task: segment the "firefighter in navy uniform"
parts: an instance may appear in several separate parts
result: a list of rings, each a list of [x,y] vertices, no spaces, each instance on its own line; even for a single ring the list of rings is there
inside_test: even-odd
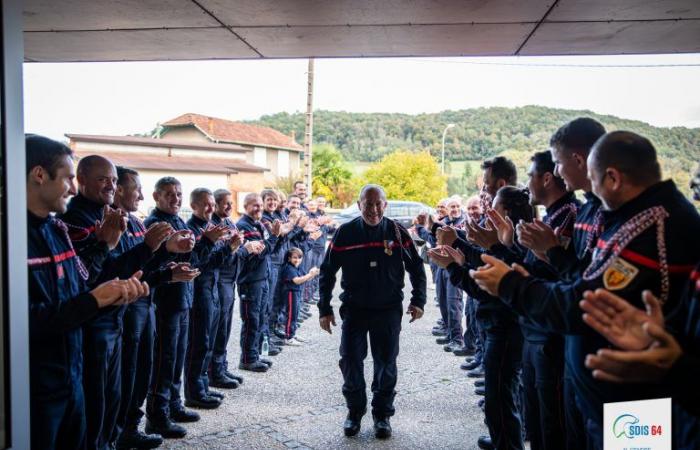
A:
[[[228,367],[227,352],[227,347],[230,336],[233,318],[233,313],[235,301],[235,286],[238,270],[238,260],[232,258],[228,263],[218,268],[218,279],[217,288],[220,304],[220,311],[216,336],[209,371],[209,386],[217,388],[234,389],[243,383],[243,377],[230,372]],[[210,222],[216,225],[223,224],[232,232],[238,232],[235,224],[230,217],[232,210],[232,193],[225,189],[219,189],[214,192],[216,208]]]
[[[605,132],[604,126],[592,118],[582,117],[568,122],[557,130],[550,140],[552,158],[555,164],[555,174],[563,179],[568,191],[573,192],[579,190],[583,192],[586,201],[578,209],[571,242],[569,246],[563,245],[567,240],[562,240],[549,225],[541,223],[535,226],[528,224],[518,224],[517,230],[520,243],[535,253],[545,254],[550,266],[557,270],[561,280],[577,280],[590,263],[590,259],[601,230],[601,202],[592,191],[591,183],[587,176],[587,157],[593,145]],[[579,450],[587,448],[583,421],[575,399],[576,393],[573,387],[572,370],[567,363],[564,370],[564,395],[566,426],[566,450]],[[569,337],[565,336],[565,347],[574,343]],[[571,255],[572,246],[575,257]]]
[[[260,357],[260,351],[262,340],[264,309],[268,296],[268,279],[270,271],[270,256],[277,242],[281,225],[280,221],[274,221],[269,232],[260,221],[262,214],[262,199],[259,194],[251,193],[244,198],[244,207],[246,212],[236,224],[246,241],[260,242],[265,246],[257,253],[248,255],[241,259],[238,281],[238,291],[240,302],[240,312],[242,321],[240,342],[241,348],[240,369],[258,372],[266,372],[272,365],[271,361]]]
[[[394,402],[397,373],[396,359],[399,349],[399,335],[401,327],[404,278],[405,270],[409,273],[412,286],[411,300],[406,313],[411,316],[411,322],[422,317],[426,298],[426,279],[423,264],[407,231],[397,223],[385,217],[386,195],[379,185],[366,185],[361,191],[358,203],[361,216],[339,227],[326,253],[321,269],[319,312],[320,327],[331,334],[331,325],[335,325],[335,317],[330,304],[338,270],[342,268],[340,317],[343,321],[340,348],[340,366],[344,380],[343,391],[349,411],[344,426],[345,436],[355,436],[359,431],[362,417],[365,413],[367,401],[363,368],[367,352],[367,337],[368,333],[374,364],[372,411],[376,438],[387,438],[391,436],[390,418],[394,413]]]
[[[584,364],[586,356],[607,345],[606,340],[586,326],[582,320],[579,302],[585,291],[605,287],[637,307],[641,305],[641,292],[650,288],[661,300],[665,312],[673,311],[678,304],[687,279],[700,253],[700,241],[693,238],[700,227],[700,217],[695,209],[670,181],[662,181],[655,149],[647,139],[630,132],[617,131],[606,134],[597,141],[588,157],[588,170],[592,188],[603,204],[602,231],[590,264],[583,272],[581,278],[573,283],[550,283],[515,271],[498,259],[485,257],[483,261],[491,265],[471,274],[482,288],[498,296],[519,314],[552,331],[570,335],[571,345],[567,345],[565,358],[573,379],[577,402],[584,419],[589,445],[594,448],[602,448],[603,403],[654,397],[661,393],[658,385],[621,386],[595,380]]]
[[[101,308],[124,304],[148,293],[148,287],[134,279],[106,281],[89,291],[87,284],[88,272],[79,259],[67,234],[67,227],[51,213],[65,213],[68,197],[75,194],[72,151],[62,144],[40,136],[27,135],[26,142],[28,232],[28,278],[30,358],[30,421],[32,448],[41,450],[61,448],[70,449],[83,448],[86,444],[86,429],[83,384],[82,325],[93,319]],[[118,226],[110,228],[105,225],[103,237],[111,233],[110,242],[117,241],[121,233]]]
[[[581,306],[586,313],[582,319],[618,349],[608,349],[586,356],[586,366],[593,371],[594,378],[619,383],[663,383],[668,396],[674,401],[672,442],[677,450],[700,450],[700,391],[696,388],[700,373],[700,262],[690,274],[680,305],[665,318],[660,312],[659,300],[649,293],[643,298],[646,308],[639,310],[622,298],[604,290],[585,293]],[[700,165],[690,183],[694,199],[700,202]]]
[[[122,279],[143,268],[170,233],[170,227],[153,228],[144,237],[144,242],[122,253],[115,252],[116,244],[109,246],[110,251],[102,261],[90,260],[94,243],[99,240],[95,227],[96,222],[104,219],[105,211],[122,216],[122,231],[126,230],[126,214],[118,210],[111,210],[117,181],[116,167],[108,160],[96,154],[81,159],[77,168],[78,194],[70,200],[66,213],[60,217],[69,226],[69,235],[81,259],[88,261],[89,285],[117,277]],[[126,307],[106,308],[84,326],[83,347],[86,413],[87,421],[87,448],[103,449],[111,445],[121,398],[121,352],[123,317]]]
[[[146,401],[146,411],[147,421],[145,431],[150,434],[159,434],[165,438],[183,438],[187,432],[185,428],[177,423],[197,422],[200,418],[196,412],[186,409],[182,403],[180,395],[181,377],[183,370],[189,323],[189,311],[192,305],[192,282],[176,281],[158,286],[153,291],[153,302],[156,306],[155,317],[155,348],[153,360],[153,370]],[[208,248],[202,245],[196,246],[193,235],[185,223],[178,215],[182,202],[181,183],[174,177],[163,177],[156,182],[153,195],[157,206],[143,223],[147,227],[154,223],[166,222],[177,232],[186,231],[191,240],[192,252],[177,255],[174,262],[179,263],[190,263],[193,267],[198,260],[198,253]]]
[[[194,234],[196,243],[193,253],[198,254],[200,258],[192,265],[202,273],[194,281],[193,299],[189,322],[188,342],[185,360],[185,406],[207,409],[218,408],[223,398],[223,394],[209,390],[208,371],[217,331],[220,306],[217,290],[219,268],[234,264],[237,257],[245,257],[248,253],[245,247],[240,247],[242,237],[237,233],[231,234],[228,227],[222,224],[214,225],[209,223],[215,207],[213,193],[207,188],[196,188],[191,192],[190,203],[193,213],[187,224]],[[196,250],[201,246],[202,251]]]

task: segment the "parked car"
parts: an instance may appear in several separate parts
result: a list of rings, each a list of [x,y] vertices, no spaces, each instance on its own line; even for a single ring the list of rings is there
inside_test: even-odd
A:
[[[389,218],[398,222],[406,228],[411,228],[413,219],[422,212],[428,212],[434,215],[434,209],[422,203],[411,201],[389,200],[384,215]],[[336,214],[334,218],[341,225],[355,218],[360,216],[360,211],[356,203]]]

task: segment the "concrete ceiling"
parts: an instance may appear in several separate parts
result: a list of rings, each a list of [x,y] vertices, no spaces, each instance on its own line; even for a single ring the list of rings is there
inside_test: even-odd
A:
[[[677,53],[700,52],[700,0],[219,0],[25,0],[25,59],[37,62],[231,59],[335,57],[568,55],[603,54]]]

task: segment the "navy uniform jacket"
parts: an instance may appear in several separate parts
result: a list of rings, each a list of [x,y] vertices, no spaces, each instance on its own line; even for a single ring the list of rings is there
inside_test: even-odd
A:
[[[174,312],[183,311],[192,307],[192,282],[174,282],[157,286],[153,291],[152,295],[153,301],[159,310],[163,311]],[[185,230],[189,230],[186,224],[179,216],[166,213],[155,208],[149,216],[144,222],[145,227],[149,227],[152,223],[165,222],[169,223],[175,231]],[[174,255],[174,262],[188,262],[193,263],[193,252]]]
[[[270,254],[270,259],[271,263],[278,266],[284,263],[284,255],[291,246],[289,235],[293,232],[291,232],[285,236],[279,236],[275,245]],[[282,223],[286,222],[282,216],[282,215],[276,212],[270,213],[264,210],[262,217],[261,222],[269,234],[273,221],[278,220]]]
[[[700,377],[700,263],[691,273],[681,304],[677,309],[667,320],[667,326],[676,337],[684,352],[673,366],[666,380],[666,385],[671,388],[674,400],[679,401],[685,409],[697,417],[700,417],[700,392],[697,388],[697,384]]]
[[[192,253],[198,256],[192,265],[200,270],[200,275],[194,279],[194,293],[199,299],[201,295],[208,295],[208,293],[216,293],[216,285],[218,281],[219,271],[218,269],[236,264],[237,254],[244,258],[248,253],[242,245],[235,254],[226,240],[219,243],[214,243],[207,238],[203,233],[209,222],[201,219],[193,214],[186,224],[194,232],[196,243]],[[213,299],[205,298],[203,299],[210,301]]]
[[[320,270],[320,300],[318,304],[320,316],[331,315],[333,311],[330,304],[338,270],[342,267],[341,289],[340,300],[347,306],[370,309],[389,309],[401,305],[403,300],[404,271],[408,271],[412,286],[412,291],[410,303],[422,309],[426,301],[426,277],[422,261],[407,230],[397,223],[385,217],[376,227],[369,227],[360,216],[339,227],[326,251]]]
[[[165,241],[154,255],[154,257],[147,262],[143,268],[144,272],[141,280],[148,283],[150,290],[159,285],[169,282],[172,276],[172,270],[166,267],[165,264],[173,259],[174,255],[170,255],[165,248]],[[113,255],[118,256],[144,243],[144,237],[147,230],[139,218],[129,212],[128,217],[127,229],[122,235],[118,244],[112,252]],[[141,298],[136,301],[150,304],[151,300],[150,295]]]
[[[238,263],[237,258],[234,258],[232,254],[228,261],[220,267],[218,269],[218,276],[220,281],[223,282],[232,283],[236,281],[238,274]],[[221,224],[222,223],[232,230],[238,230],[235,224],[229,217],[223,218],[219,217],[215,212],[212,216],[211,222],[215,225]]]
[[[40,218],[28,212],[28,270],[30,365],[30,385],[32,398],[55,399],[68,397],[76,387],[82,390],[82,336],[81,325],[92,319],[98,311],[97,300],[87,291],[87,270],[82,264],[68,237],[65,224],[53,217]]]
[[[593,193],[589,192],[584,194],[586,202],[579,207],[573,232],[573,245],[576,258],[571,258],[571,253],[566,245],[554,247],[546,253],[551,265],[559,271],[561,279],[570,280],[575,280],[590,263],[592,254],[595,249],[595,245],[602,230],[602,219],[601,202]]]
[[[146,263],[153,255],[150,249],[145,243],[141,243],[122,253],[110,251],[104,259],[92,257],[92,250],[97,245],[94,233],[95,221],[102,220],[104,205],[93,202],[79,193],[71,199],[68,205],[67,212],[60,217],[68,225],[69,235],[81,260],[90,261],[87,265],[90,276],[88,282],[91,286],[114,278],[127,279],[135,272],[142,269]],[[96,318],[86,326],[97,328],[121,328],[123,315],[125,310],[124,306],[102,308]]]
[[[327,241],[329,231],[329,227],[326,225],[321,225],[320,227],[321,235],[318,239],[310,241],[311,250],[323,252],[325,249],[325,245]],[[324,215],[318,212],[314,213],[309,212],[310,219],[317,219]]]
[[[265,248],[260,254],[247,254],[241,258],[241,266],[238,281],[239,284],[260,282],[267,279],[270,272],[270,256],[277,242],[277,237],[269,234],[262,224],[247,215],[243,215],[236,225],[244,237],[246,241],[263,241]]]
[[[543,221],[554,229],[560,228],[560,238],[562,244],[559,250],[561,255],[566,257],[570,261],[577,261],[575,245],[572,241],[575,222],[580,204],[571,191],[556,201],[546,209],[546,214]],[[557,281],[563,273],[550,264],[541,260],[529,250],[524,261],[525,268],[534,276],[552,281]],[[529,342],[538,343],[545,343],[551,337],[551,333],[546,332],[527,319],[521,316],[520,322],[523,335]]]
[[[640,308],[644,308],[641,298],[642,290],[649,289],[658,296],[663,291],[656,225],[652,225],[617,251],[621,252],[617,258],[607,258],[601,250],[623,225],[629,226],[633,217],[642,212],[648,212],[655,208],[667,214],[664,224],[663,238],[669,270],[666,302],[663,310],[668,313],[677,307],[688,277],[700,256],[700,241],[695,238],[700,225],[700,217],[695,209],[677,189],[673,181],[664,181],[650,187],[637,197],[614,211],[603,211],[603,229],[590,265],[588,279],[582,278],[572,283],[560,282],[554,283],[523,276],[513,271],[505,275],[499,286],[499,297],[516,311],[547,330],[567,335],[566,361],[582,406],[598,423],[602,423],[602,406],[604,402],[625,401],[654,396],[659,386],[635,385],[619,385],[593,380],[590,370],[584,367],[585,357],[608,345],[607,341],[583,323],[581,310],[578,305],[584,291],[605,287]],[[613,261],[602,273],[596,274],[601,265]]]

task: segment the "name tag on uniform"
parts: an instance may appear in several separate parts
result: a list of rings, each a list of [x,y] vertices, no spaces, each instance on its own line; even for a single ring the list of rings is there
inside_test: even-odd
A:
[[[377,262],[375,261],[370,261],[370,267],[372,268],[377,267]]]

